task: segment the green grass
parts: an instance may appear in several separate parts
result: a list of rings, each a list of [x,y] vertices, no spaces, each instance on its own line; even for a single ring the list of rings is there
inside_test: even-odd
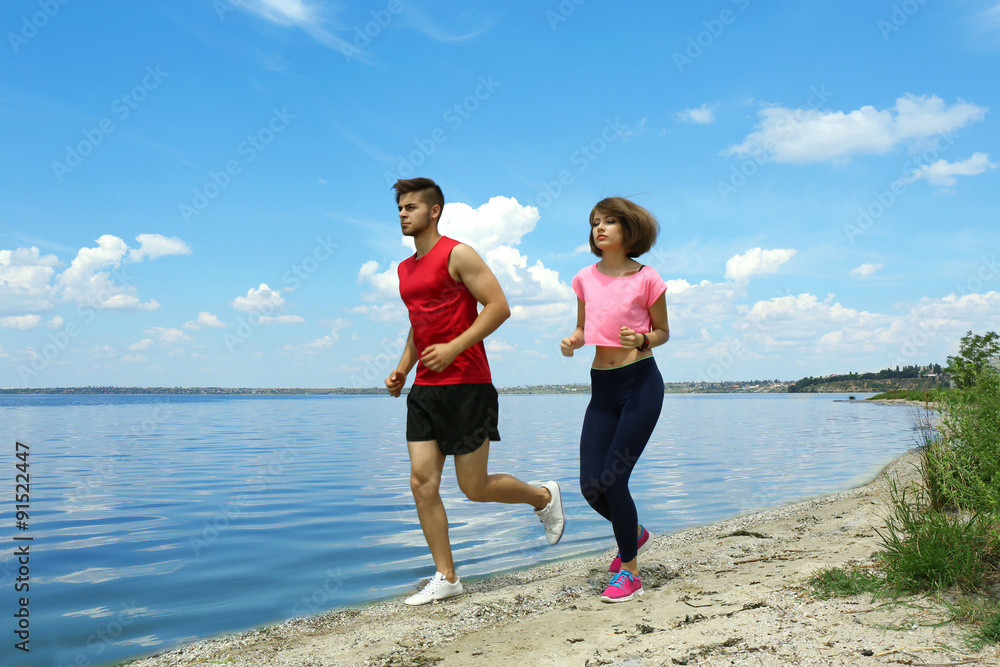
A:
[[[979,598],[963,598],[950,605],[953,618],[965,624],[971,628],[966,641],[971,647],[978,649],[991,644],[1000,643],[1000,611],[995,600]]]
[[[950,390],[938,388],[933,389],[913,390],[900,389],[898,390],[892,390],[874,395],[865,400],[905,400],[918,402],[933,403],[941,400],[944,395],[950,392]]]
[[[968,630],[967,640],[972,646],[1000,643],[1000,433],[1000,374],[981,370],[973,385],[954,390],[892,391],[873,398],[935,402],[941,417],[936,425],[931,423],[931,416],[920,411],[916,414],[921,475],[919,481],[904,487],[890,480],[890,499],[884,527],[877,530],[881,549],[874,556],[878,574],[859,569],[837,569],[818,572],[809,582],[815,596],[828,597],[870,594],[874,597],[889,596],[926,595],[952,610],[952,618]]]
[[[867,593],[876,596],[885,589],[885,578],[868,570],[859,569],[829,568],[815,573],[809,581],[813,594],[822,599],[826,599],[838,597],[848,597]]]

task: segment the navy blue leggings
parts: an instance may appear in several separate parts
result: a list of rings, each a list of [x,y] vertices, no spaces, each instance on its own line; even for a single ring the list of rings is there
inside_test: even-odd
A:
[[[657,423],[664,397],[664,387],[661,375],[653,358],[649,357],[632,364],[612,369],[591,369],[592,395],[584,420],[580,446],[581,473],[580,477],[582,493],[593,509],[611,522],[623,562],[629,562],[637,556],[638,524],[637,512],[628,487],[630,475]]]

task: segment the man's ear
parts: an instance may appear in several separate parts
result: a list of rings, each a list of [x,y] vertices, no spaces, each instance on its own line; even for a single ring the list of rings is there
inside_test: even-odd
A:
[[[442,210],[440,205],[435,204],[430,211],[430,216],[439,222]]]

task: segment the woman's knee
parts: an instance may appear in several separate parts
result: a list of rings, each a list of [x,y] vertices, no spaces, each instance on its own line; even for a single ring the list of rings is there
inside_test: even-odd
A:
[[[580,489],[583,496],[590,506],[595,508],[606,503],[604,493],[602,488],[594,484],[594,480],[588,480],[586,481],[581,481]]]

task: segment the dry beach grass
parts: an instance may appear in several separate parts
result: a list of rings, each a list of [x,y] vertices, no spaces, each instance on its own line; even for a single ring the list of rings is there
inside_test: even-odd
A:
[[[866,563],[879,546],[875,529],[881,526],[888,498],[887,479],[906,480],[918,475],[916,454],[910,453],[893,462],[872,482],[848,491],[655,538],[653,546],[640,560],[646,595],[629,603],[603,605],[597,597],[607,582],[610,554],[556,563],[470,582],[463,597],[418,608],[405,608],[400,598],[195,644],[130,663],[134,667],[174,667],[205,664],[271,666],[366,665],[727,665],[1000,665],[1000,651],[994,645],[977,652],[963,646],[964,631],[950,622],[947,608],[921,597],[891,603],[866,596],[825,600],[813,596],[803,581],[819,569]]]

